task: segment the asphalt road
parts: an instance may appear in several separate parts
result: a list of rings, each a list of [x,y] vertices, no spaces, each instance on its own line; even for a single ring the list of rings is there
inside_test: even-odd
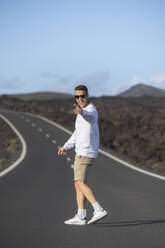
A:
[[[6,175],[0,178],[0,248],[89,248],[93,247],[98,248],[102,247],[105,248],[165,248],[165,181],[140,173],[114,161],[100,153],[91,171],[88,182],[94,191],[97,199],[109,213],[107,217],[96,224],[81,226],[70,226],[64,224],[64,220],[74,216],[76,209],[75,197],[73,183],[73,170],[71,166],[73,163],[74,151],[69,151],[66,156],[60,158],[57,154],[58,146],[62,145],[68,138],[68,134],[48,123],[36,117],[25,114],[24,113],[3,113],[15,126],[25,139],[27,146],[27,153],[25,159],[16,168]],[[87,213],[87,218],[90,219],[93,211],[89,203],[86,201]]]

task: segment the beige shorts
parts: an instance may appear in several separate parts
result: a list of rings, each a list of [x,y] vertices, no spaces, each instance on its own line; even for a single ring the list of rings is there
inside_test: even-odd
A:
[[[87,179],[87,170],[89,173],[89,166],[91,166],[93,164],[94,158],[90,158],[79,155],[77,156],[76,154],[74,164],[74,181],[79,180],[86,181]]]

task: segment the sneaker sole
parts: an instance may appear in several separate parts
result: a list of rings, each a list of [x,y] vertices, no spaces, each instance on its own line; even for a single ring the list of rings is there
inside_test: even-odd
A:
[[[105,213],[96,219],[88,221],[87,225],[88,224],[92,224],[95,223],[100,220],[107,216],[108,214],[105,210]]]
[[[86,223],[70,223],[64,222],[64,224],[69,225],[86,225]]]

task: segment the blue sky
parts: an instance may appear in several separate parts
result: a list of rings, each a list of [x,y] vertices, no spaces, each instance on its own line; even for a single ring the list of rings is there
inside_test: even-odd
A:
[[[75,86],[79,84],[86,84],[89,88],[90,94],[95,96],[106,95],[115,95],[140,82],[160,88],[165,89],[165,0],[50,0],[0,0],[0,28],[1,32],[0,45],[0,94],[23,93],[41,91],[49,91],[73,93]]]

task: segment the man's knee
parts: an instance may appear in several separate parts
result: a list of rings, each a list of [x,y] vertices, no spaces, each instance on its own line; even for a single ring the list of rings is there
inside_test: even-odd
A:
[[[74,184],[75,184],[76,189],[80,189],[81,191],[81,189],[84,185],[86,183],[82,180],[76,180]]]

